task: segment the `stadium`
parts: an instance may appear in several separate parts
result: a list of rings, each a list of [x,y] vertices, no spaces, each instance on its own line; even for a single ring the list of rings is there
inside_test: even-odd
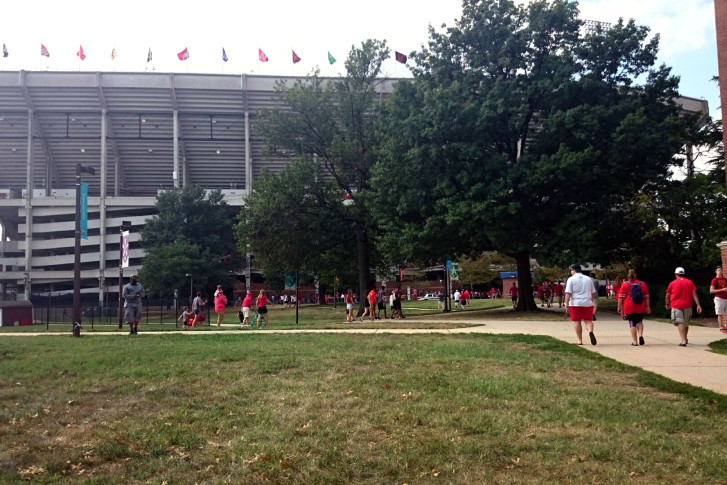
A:
[[[207,189],[220,189],[230,207],[240,207],[262,169],[280,170],[288,160],[266,155],[255,124],[259,111],[281,105],[274,90],[277,81],[293,82],[296,78],[254,75],[88,72],[14,72],[0,72],[0,222],[3,231],[0,246],[0,300],[26,300],[71,294],[73,289],[75,198],[77,170],[91,168],[94,174],[83,173],[81,179],[88,184],[88,238],[81,247],[81,292],[87,295],[98,294],[99,303],[118,301],[120,253],[120,228],[123,221],[131,222],[128,275],[140,268],[145,254],[140,243],[140,229],[153,214],[157,193],[195,183]],[[679,102],[686,111],[708,116],[707,101],[680,97]],[[377,88],[382,98],[392,91],[396,80],[382,79]]]

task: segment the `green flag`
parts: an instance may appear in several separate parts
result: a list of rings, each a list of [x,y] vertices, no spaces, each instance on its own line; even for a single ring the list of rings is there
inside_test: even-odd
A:
[[[328,52],[328,60],[331,65],[333,65],[336,61],[336,59],[332,56],[330,52]]]

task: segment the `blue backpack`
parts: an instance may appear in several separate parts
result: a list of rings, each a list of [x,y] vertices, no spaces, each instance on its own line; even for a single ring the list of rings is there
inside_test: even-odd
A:
[[[644,301],[644,297],[640,281],[633,284],[629,282],[630,288],[630,296],[632,303],[636,304],[640,304]]]

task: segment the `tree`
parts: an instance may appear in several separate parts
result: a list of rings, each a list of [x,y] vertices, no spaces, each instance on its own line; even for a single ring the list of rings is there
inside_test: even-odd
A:
[[[232,216],[219,190],[212,191],[207,194],[200,186],[187,186],[182,189],[165,191],[159,194],[155,206],[158,214],[147,221],[141,233],[143,245],[147,253],[139,276],[150,294],[169,294],[176,289],[184,296],[191,280],[186,274],[191,274],[196,288],[213,288],[218,284],[229,284],[239,264],[239,258],[235,253],[235,244]]]
[[[432,260],[486,250],[497,250],[516,259],[521,287],[530,288],[530,255],[547,264],[605,259],[622,236],[624,204],[634,193],[650,191],[653,181],[664,176],[674,154],[684,144],[687,122],[675,105],[678,82],[665,66],[654,68],[659,36],[647,41],[649,29],[620,21],[610,29],[583,36],[576,3],[568,0],[536,1],[522,7],[509,0],[464,0],[462,17],[442,34],[431,29],[428,47],[415,54],[414,82],[400,82],[387,105],[381,131],[392,135],[382,145],[381,161],[375,169],[375,214],[388,214],[380,243],[385,250],[402,250],[405,258],[417,257],[412,248]],[[521,298],[517,310],[535,310],[533,298]]]
[[[370,171],[376,160],[374,149],[377,143],[373,115],[379,97],[376,91],[381,64],[390,54],[385,42],[368,40],[358,48],[353,47],[345,63],[347,75],[336,80],[320,78],[318,71],[290,86],[283,82],[277,85],[276,92],[282,99],[284,107],[261,112],[260,127],[265,143],[271,153],[289,151],[302,158],[309,164],[320,164],[324,171],[305,188],[313,193],[305,200],[310,206],[303,215],[293,208],[301,197],[293,197],[277,207],[294,217],[308,217],[314,211],[324,214],[328,223],[348,225],[339,236],[355,241],[358,272],[358,283],[361,293],[370,287],[372,248],[370,242],[371,232],[377,225],[371,217],[364,194],[369,188]],[[254,238],[245,239],[257,252],[270,250],[274,235],[257,233]],[[316,236],[316,227],[305,230],[306,224],[290,221],[301,229],[297,236],[299,241]],[[270,200],[273,196],[262,191],[280,189],[274,184],[256,184],[255,192],[260,194],[261,200]],[[259,226],[252,218],[260,213],[249,211],[245,215],[247,224]],[[292,245],[284,245],[279,251],[294,250]],[[335,245],[324,248],[332,251],[336,245],[341,246],[340,239]],[[338,195],[337,201],[330,197],[331,191]],[[318,198],[312,194],[327,194]],[[290,176],[283,174],[281,180]],[[343,204],[344,199],[351,204]]]
[[[349,255],[356,252],[352,237],[354,227],[351,221],[329,217],[330,212],[340,212],[340,189],[325,181],[325,174],[322,166],[309,159],[303,158],[295,161],[276,175],[265,170],[255,183],[255,191],[246,198],[245,205],[237,216],[238,222],[236,227],[239,252],[253,251],[259,265],[264,269],[266,277],[283,274],[287,270],[295,270],[304,275],[315,274],[323,277],[322,292],[333,282],[334,277],[355,269],[354,261]]]

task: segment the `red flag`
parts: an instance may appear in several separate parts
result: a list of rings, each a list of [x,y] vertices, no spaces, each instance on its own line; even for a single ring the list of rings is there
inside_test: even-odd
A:
[[[395,51],[395,57],[396,61],[405,64],[407,60],[407,56],[397,51]]]
[[[42,44],[41,45],[41,56],[49,57],[49,52],[46,47]]]
[[[177,56],[180,61],[187,60],[189,57],[188,49],[186,47],[185,49],[177,54]]]
[[[269,59],[261,49],[259,49],[259,60],[262,62],[268,62]]]
[[[301,59],[293,50],[292,53],[292,60],[294,64],[295,64],[301,61]]]
[[[80,58],[81,61],[85,60],[86,56],[82,47],[83,46],[79,46],[79,50],[76,55]]]

